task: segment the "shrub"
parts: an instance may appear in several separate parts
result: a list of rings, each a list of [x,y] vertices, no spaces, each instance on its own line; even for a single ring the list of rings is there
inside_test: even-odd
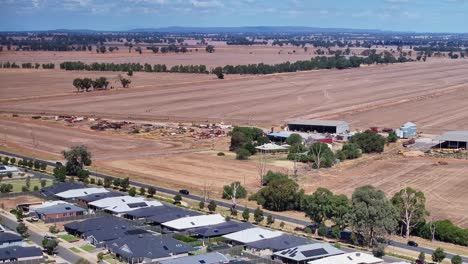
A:
[[[236,152],[236,159],[239,160],[248,160],[251,155],[251,152],[248,150],[244,148],[239,148]]]
[[[322,223],[318,229],[318,235],[322,237],[325,237],[327,234],[327,227],[323,224]]]
[[[218,151],[217,156],[225,156],[225,153],[223,152],[219,152]]]
[[[173,201],[174,199],[174,204],[180,204],[182,200],[182,198],[180,194],[178,194],[174,196]]]
[[[200,209],[204,209],[205,208],[205,204],[204,201],[200,201],[199,203],[199,207]]]
[[[214,211],[215,213],[216,209],[217,205],[216,205],[215,201],[211,200],[207,207],[209,211],[213,213]]]
[[[373,248],[372,251],[373,255],[378,258],[382,258],[385,254],[385,250],[384,245],[380,244],[379,244]]]
[[[288,176],[285,174],[278,172],[274,172],[269,170],[266,175],[265,175],[263,179],[264,183],[262,184],[266,185],[272,181],[274,180],[283,179],[288,179]]]

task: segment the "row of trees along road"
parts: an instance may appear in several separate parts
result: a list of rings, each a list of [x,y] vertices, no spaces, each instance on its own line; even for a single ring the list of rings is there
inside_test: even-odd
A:
[[[349,228],[361,236],[362,242],[369,246],[375,245],[378,239],[390,233],[403,233],[406,238],[416,226],[423,224],[428,213],[425,208],[425,198],[423,193],[408,187],[396,193],[391,199],[387,199],[384,193],[372,186],[365,186],[357,188],[354,192],[350,201],[345,195],[333,194],[329,189],[319,188],[310,195],[306,195],[294,180],[283,174],[270,172],[269,177],[265,177],[267,184],[256,193],[250,196],[249,200],[254,200],[265,208],[274,211],[297,210],[303,211],[313,222],[319,226],[324,225],[326,221],[330,221],[335,229],[342,230]]]

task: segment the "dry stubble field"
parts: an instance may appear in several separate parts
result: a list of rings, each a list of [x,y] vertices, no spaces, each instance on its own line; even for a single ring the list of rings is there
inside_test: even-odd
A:
[[[135,88],[76,94],[71,86],[71,80],[78,76],[101,76],[101,73],[53,71],[53,75],[46,71],[0,71],[1,78],[0,89],[2,100],[0,110],[4,112],[80,114],[156,120],[167,118],[203,121],[208,119],[243,122],[254,122],[279,124],[285,120],[296,118],[339,118],[349,121],[353,128],[364,128],[375,125],[395,127],[408,120],[416,122],[421,130],[427,133],[436,133],[444,130],[468,128],[468,96],[467,77],[468,60],[440,60],[436,62],[367,67],[340,71],[334,70],[260,76],[239,76],[226,80],[216,80],[209,76],[168,74],[166,78],[140,72],[135,75]],[[186,151],[190,146],[113,134],[101,133],[56,125],[50,122],[25,120],[14,118],[0,117],[0,130],[10,147],[32,149],[31,130],[35,133],[39,143],[37,149],[47,154],[58,153],[67,147],[81,143],[88,144],[98,160],[96,164],[110,171],[117,171],[124,175],[134,175],[147,182],[158,183],[165,182],[180,186],[189,186],[197,191],[206,183],[212,184],[215,189],[233,180],[246,180],[247,185],[254,189],[257,174],[254,162],[237,161],[230,157],[218,157],[212,153],[194,153],[160,154],[176,148]],[[343,164],[333,169],[319,173],[311,172],[299,181],[308,192],[319,186],[328,187],[336,192],[350,194],[354,188],[366,184],[373,184],[391,194],[405,185],[421,189],[426,193],[430,210],[438,217],[448,217],[466,227],[468,211],[464,189],[468,184],[466,174],[468,163],[461,161],[450,161],[448,166],[433,166],[436,160],[425,158],[409,159],[398,157],[357,165]],[[271,166],[276,170],[286,170],[282,167]],[[23,78],[31,78],[23,83]],[[118,73],[103,73],[113,75]]]
[[[354,128],[367,128],[371,126],[383,126],[396,127],[407,121],[416,122],[420,129],[427,133],[439,132],[443,130],[462,129],[468,126],[468,104],[465,103],[468,97],[468,60],[439,60],[434,62],[397,64],[384,66],[376,66],[345,70],[329,70],[261,76],[233,77],[229,80],[214,80],[208,75],[193,75],[193,81],[190,76],[173,74],[166,80],[155,75],[141,73],[144,77],[139,82],[137,78],[135,84],[138,89],[127,89],[79,94],[73,93],[72,79],[81,74],[57,71],[55,78],[49,78],[47,73],[41,71],[28,73],[33,83],[27,90],[24,85],[18,85],[17,80],[25,78],[22,72],[7,73],[10,77],[0,84],[1,98],[7,98],[13,95],[24,99],[11,101],[3,100],[0,108],[3,112],[67,114],[87,115],[92,114],[120,118],[201,121],[209,120],[245,123],[249,122],[269,124],[296,118],[314,118],[343,119],[351,123]],[[67,95],[52,96],[39,100],[27,97],[29,93],[37,93],[37,89],[42,89],[44,94],[52,94],[58,91],[59,84]],[[81,77],[91,73],[83,72]]]

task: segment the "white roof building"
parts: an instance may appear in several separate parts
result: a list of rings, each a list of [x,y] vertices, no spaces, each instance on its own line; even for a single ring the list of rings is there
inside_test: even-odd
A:
[[[112,213],[118,214],[131,211],[145,207],[158,206],[162,206],[162,203],[152,200],[147,200],[143,198],[139,197],[125,196],[119,196],[115,197],[110,197],[102,199],[92,202],[87,205],[89,205],[96,208],[108,211]]]
[[[290,263],[305,263],[312,260],[317,259],[328,257],[336,255],[343,254],[344,252],[338,249],[330,244],[326,243],[316,243],[312,244],[308,244],[290,248],[283,250],[278,251],[273,254],[275,257],[286,260],[285,262]]]
[[[354,252],[324,258],[308,262],[308,264],[376,264],[383,263],[383,259],[377,258],[369,254],[360,252]]]
[[[56,194],[56,196],[64,199],[68,199],[80,197],[92,194],[105,193],[110,192],[104,188],[98,188],[92,187],[94,188],[88,188],[74,189],[62,192]]]
[[[273,143],[269,143],[259,146],[257,146],[256,149],[263,151],[269,152],[282,151],[287,151],[288,149],[288,148],[283,146],[277,145]]]
[[[234,241],[242,243],[249,243],[265,239],[268,239],[278,237],[280,236],[284,233],[280,231],[273,231],[266,229],[256,227],[254,228],[246,229],[241,231],[225,235],[223,237],[228,239]]]
[[[44,201],[46,202],[42,202],[42,204],[38,205],[33,205],[29,206],[29,211],[35,212],[36,210],[48,207],[53,206],[60,204],[69,204],[69,203],[62,201]]]
[[[16,174],[20,172],[20,170],[16,167],[4,165],[0,164],[0,175],[5,175],[9,173]]]
[[[219,224],[225,222],[225,218],[222,215],[218,214],[213,214],[211,215],[205,215],[193,216],[181,218],[163,223],[162,224],[162,225],[175,230],[183,230],[200,227]]]

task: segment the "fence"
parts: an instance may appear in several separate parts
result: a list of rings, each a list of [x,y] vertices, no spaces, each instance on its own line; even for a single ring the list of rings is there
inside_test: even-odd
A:
[[[40,191],[32,191],[30,192],[24,192],[6,193],[0,193],[0,198],[9,198],[23,196],[32,196],[44,198],[41,195]]]

